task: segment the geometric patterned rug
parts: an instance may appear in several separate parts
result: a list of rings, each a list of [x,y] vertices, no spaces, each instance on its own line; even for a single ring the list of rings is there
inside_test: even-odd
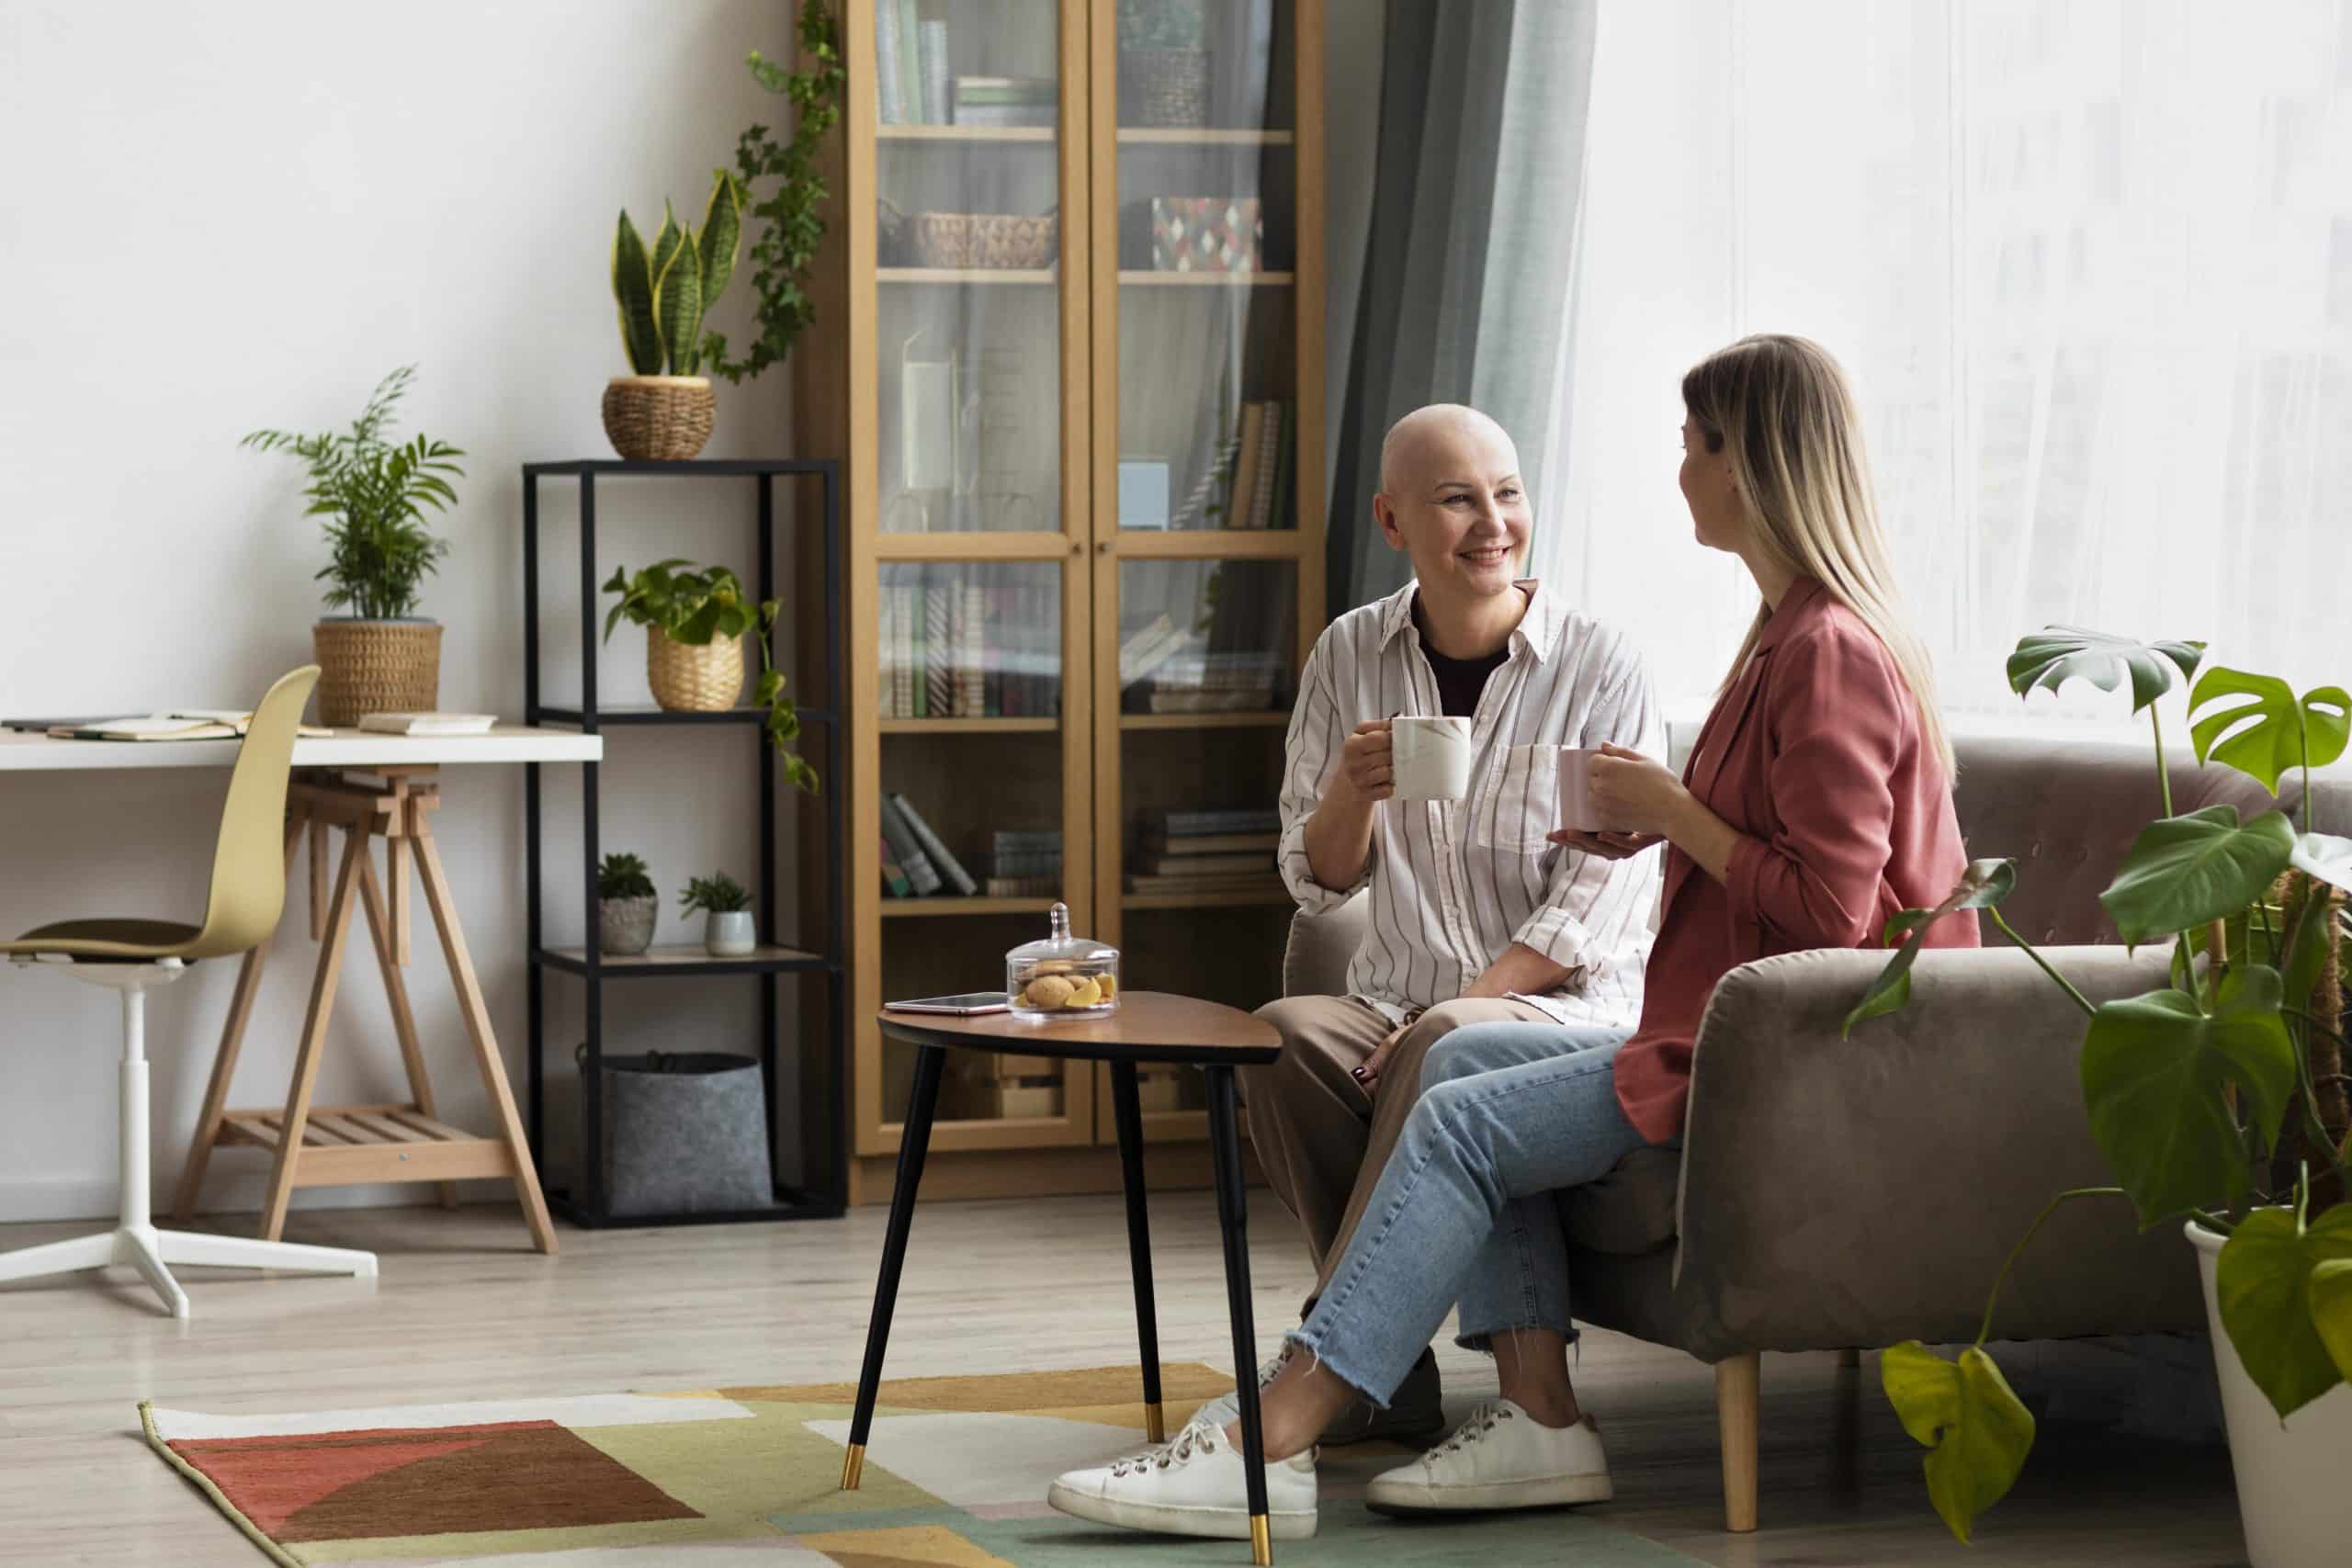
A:
[[[140,1405],[148,1442],[279,1564],[377,1565],[505,1562],[526,1568],[1091,1568],[1098,1564],[1247,1564],[1248,1544],[1109,1531],[1051,1511],[1043,1494],[1057,1472],[1140,1446],[1145,1426],[1136,1370],[1126,1368],[884,1382],[859,1491],[838,1489],[854,1385],[753,1386],[656,1394],[610,1394],[270,1416],[209,1416]],[[1685,1568],[1696,1560],[1605,1524],[1606,1507],[1423,1521],[1381,1517],[1361,1505],[1363,1482],[1410,1450],[1372,1443],[1322,1454],[1318,1535],[1275,1546],[1281,1564],[1577,1562],[1592,1568]],[[1170,1428],[1231,1386],[1231,1376],[1197,1364],[1169,1364],[1162,1374]]]

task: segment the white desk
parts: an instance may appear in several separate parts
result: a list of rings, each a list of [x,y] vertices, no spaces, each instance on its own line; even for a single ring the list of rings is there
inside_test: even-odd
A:
[[[488,735],[452,737],[402,737],[340,728],[332,739],[297,739],[291,766],[369,771],[389,767],[433,767],[466,764],[595,761],[603,760],[603,737],[573,730],[500,724]],[[104,771],[151,768],[229,767],[241,743],[231,739],[141,742],[57,739],[41,735],[0,730],[0,772]]]
[[[175,1211],[184,1219],[193,1213],[211,1151],[218,1146],[254,1146],[272,1155],[273,1169],[260,1228],[265,1239],[277,1240],[294,1187],[428,1179],[441,1184],[444,1204],[455,1203],[455,1180],[470,1178],[511,1179],[539,1250],[555,1251],[553,1232],[428,818],[440,799],[436,771],[445,766],[601,761],[602,737],[558,728],[500,725],[488,735],[430,738],[381,735],[352,729],[295,742],[283,849],[289,878],[297,874],[301,844],[310,844],[311,934],[320,947],[293,1077],[283,1108],[228,1109],[227,1095],[269,943],[254,948],[243,961]],[[311,1094],[355,916],[365,916],[413,1095],[406,1103],[314,1107]],[[438,1121],[402,972],[409,963],[411,874],[421,882],[473,1053],[500,1128],[492,1136],[469,1136]],[[134,742],[61,739],[0,729],[0,773],[229,768],[242,742],[233,739]],[[330,830],[343,831],[345,840],[332,880],[328,875]],[[370,845],[383,839],[387,871],[379,877]]]

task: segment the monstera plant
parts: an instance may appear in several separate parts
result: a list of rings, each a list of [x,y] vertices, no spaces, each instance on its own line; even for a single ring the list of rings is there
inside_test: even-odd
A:
[[[2010,860],[1977,861],[1938,910],[1905,910],[1889,921],[1884,940],[1902,944],[1846,1021],[1847,1032],[1905,1004],[1922,929],[1943,912],[1976,908],[2032,958],[2086,1015],[2079,1069],[2090,1130],[2118,1184],[2055,1194],[1993,1281],[1978,1340],[1952,1361],[1910,1341],[1884,1352],[1883,1384],[1906,1430],[1924,1446],[1931,1501],[1958,1537],[2015,1482],[2034,1439],[2034,1421],[1985,1349],[1995,1302],[2016,1258],[2060,1204],[2092,1197],[2129,1201],[2143,1229],[2189,1220],[2220,1239],[2213,1282],[2221,1333],[2280,1420],[2352,1381],[2352,1205],[2345,1202],[2349,1145],[2342,977],[2352,943],[2344,892],[2352,888],[2352,840],[2320,832],[2309,773],[2344,755],[2352,728],[2352,696],[2336,685],[2297,694],[2280,679],[2202,664],[2201,642],[2145,642],[2055,626],[2021,641],[2007,662],[2008,683],[2021,697],[2081,677],[2111,693],[2129,681],[2133,711],[2149,715],[2164,815],[2139,833],[2101,901],[2125,942],[2171,947],[2170,984],[2143,995],[2094,1005],[2001,917],[2018,872]],[[2190,739],[2197,757],[2241,771],[2273,792],[2290,771],[2303,781],[2300,823],[2274,808],[2245,820],[2227,804],[2174,815],[2157,704],[2178,676],[2189,688]]]
[[[634,375],[614,378],[605,394],[604,415],[608,435],[625,458],[679,459],[695,456],[710,433],[716,401],[707,378],[699,374],[707,352],[716,356],[724,344],[704,333],[703,319],[730,281],[741,250],[744,186],[727,171],[717,169],[700,228],[683,229],[665,201],[663,220],[650,248],[624,209],[619,215],[611,256],[611,276],[623,345]]]

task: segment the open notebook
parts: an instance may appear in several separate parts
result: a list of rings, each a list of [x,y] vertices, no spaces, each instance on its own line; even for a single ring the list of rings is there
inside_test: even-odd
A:
[[[54,726],[47,731],[51,738],[131,741],[196,740],[242,738],[252,719],[251,712],[194,709],[146,716],[96,720],[82,724]],[[332,738],[334,730],[311,726],[300,726],[297,735],[306,738]]]

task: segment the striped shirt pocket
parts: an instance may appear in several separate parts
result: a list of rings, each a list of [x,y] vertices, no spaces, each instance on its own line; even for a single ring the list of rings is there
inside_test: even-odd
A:
[[[1510,746],[1500,767],[1491,772],[1474,806],[1473,838],[1480,847],[1505,852],[1537,856],[1553,849],[1546,836],[1559,828],[1558,761],[1562,748],[1553,745]]]

